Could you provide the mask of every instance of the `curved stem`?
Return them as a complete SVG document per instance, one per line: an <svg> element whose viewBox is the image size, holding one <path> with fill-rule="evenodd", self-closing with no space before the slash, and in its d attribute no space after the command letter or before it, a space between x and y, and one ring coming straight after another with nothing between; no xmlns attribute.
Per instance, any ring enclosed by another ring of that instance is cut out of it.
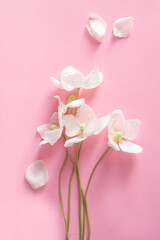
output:
<svg viewBox="0 0 160 240"><path fill-rule="evenodd" d="M65 161L64 161L60 170L59 177L59 191L61 203L63 216L65 224L66 230L66 239L69 240L68 233L68 228L66 219L64 209L63 201L61 187L61 178L62 172L66 164L68 157L68 152L66 152L66 154Z"/></svg>
<svg viewBox="0 0 160 240"><path fill-rule="evenodd" d="M80 145L78 153L78 159L80 157L81 147L82 149L83 140L80 144Z"/></svg>
<svg viewBox="0 0 160 240"><path fill-rule="evenodd" d="M67 147L67 152L70 160L73 166L73 168L70 179L69 184L69 189L68 204L68 218L67 222L68 232L69 233L70 218L70 209L71 195L71 186L73 177L75 170L75 164L71 157L70 152L69 154L69 150Z"/></svg>
<svg viewBox="0 0 160 240"><path fill-rule="evenodd" d="M84 208L83 217L83 237L82 239L84 240L85 234L85 212L88 212L87 201L87 195L90 184L95 171L98 166L106 154L107 154L111 147L108 147L107 149L100 158L95 165L92 171L88 181L86 189L84 198L85 198L86 207ZM90 238L90 226L89 227L88 237L87 239L89 240ZM91 225L89 223L87 224ZM88 216L88 213L87 214Z"/></svg>
<svg viewBox="0 0 160 240"><path fill-rule="evenodd" d="M82 227L81 212L81 188L82 190L81 185L80 174L79 167L79 163L78 159L79 161L78 154L78 145L76 142L76 157L77 169L77 173L79 185L79 217L80 231L80 240L82 239Z"/></svg>

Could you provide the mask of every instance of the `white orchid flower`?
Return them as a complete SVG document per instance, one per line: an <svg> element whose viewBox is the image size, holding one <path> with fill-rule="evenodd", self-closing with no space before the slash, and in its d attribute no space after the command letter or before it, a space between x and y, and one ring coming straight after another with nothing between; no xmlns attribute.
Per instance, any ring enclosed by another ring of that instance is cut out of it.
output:
<svg viewBox="0 0 160 240"><path fill-rule="evenodd" d="M69 91L80 88L91 89L96 87L100 85L102 81L103 77L103 74L100 72L98 67L95 67L91 73L85 77L83 74L74 68L70 66L69 66L62 70L61 77L61 82L56 79L52 77L51 78L52 82L59 88Z"/></svg>
<svg viewBox="0 0 160 240"><path fill-rule="evenodd" d="M38 161L34 161L27 169L25 174L25 178L26 180L33 189L37 189L43 186L48 182L49 178L47 168L44 161L42 160L36 160Z"/></svg>
<svg viewBox="0 0 160 240"><path fill-rule="evenodd" d="M86 139L88 136L95 135L99 134L107 125L109 119L109 115L106 116L99 119L96 118L95 115L92 110L88 105L84 103L84 104L81 105L77 112L76 116L73 116L72 114L64 116L64 124L66 128L66 132L65 132L68 137L75 137L66 141L64 146L67 147L71 146L75 143L78 143Z"/></svg>
<svg viewBox="0 0 160 240"><path fill-rule="evenodd" d="M134 140L137 136L139 132L140 121L137 119L133 119L125 120L125 119L121 110L115 110L111 113L110 118L108 124L108 136L109 142L108 140L108 145L117 151L121 149L122 151L130 153L141 153L143 150L140 146L129 141L126 140Z"/></svg>

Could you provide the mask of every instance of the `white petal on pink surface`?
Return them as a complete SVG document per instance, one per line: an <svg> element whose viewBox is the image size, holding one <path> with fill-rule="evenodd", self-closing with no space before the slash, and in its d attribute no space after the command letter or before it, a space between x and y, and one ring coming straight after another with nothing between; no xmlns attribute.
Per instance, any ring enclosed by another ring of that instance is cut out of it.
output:
<svg viewBox="0 0 160 240"><path fill-rule="evenodd" d="M94 134L98 128L99 120L92 116L91 115L88 119L88 120L85 126L84 132L84 136L90 136Z"/></svg>
<svg viewBox="0 0 160 240"><path fill-rule="evenodd" d="M55 111L52 115L51 120L50 118L50 123L51 125L55 125L59 126L59 124L58 113L56 112Z"/></svg>
<svg viewBox="0 0 160 240"><path fill-rule="evenodd" d="M64 147L67 147L65 148L72 146L73 144L81 142L85 140L86 138L87 137L79 136L77 137L75 137L70 139L65 142Z"/></svg>
<svg viewBox="0 0 160 240"><path fill-rule="evenodd" d="M84 83L84 88L87 89L91 89L96 87L100 85L102 81L103 77L103 74L99 71L99 67L95 67L90 74L86 76L86 79Z"/></svg>
<svg viewBox="0 0 160 240"><path fill-rule="evenodd" d="M106 128L107 125L109 121L110 117L110 115L108 115L99 119L98 120L98 125L95 133L93 134L95 135L99 134L104 128Z"/></svg>
<svg viewBox="0 0 160 240"><path fill-rule="evenodd" d="M41 138L45 138L44 137L45 130L46 131L50 130L50 124L43 124L45 125L40 125L42 126L37 127L37 132L40 134Z"/></svg>
<svg viewBox="0 0 160 240"><path fill-rule="evenodd" d="M65 132L68 137L72 137L76 135L78 135L79 129L80 131L80 126L77 124L76 117L71 114L69 115L65 115L64 118L64 124L66 128L66 131Z"/></svg>
<svg viewBox="0 0 160 240"><path fill-rule="evenodd" d="M58 141L62 134L63 128L58 128L58 129L47 131L45 132L44 136L44 140L48 141L51 145L53 145Z"/></svg>
<svg viewBox="0 0 160 240"><path fill-rule="evenodd" d="M119 145L122 151L130 153L133 153L138 154L142 152L143 150L140 146L131 142L127 141L124 141L120 144Z"/></svg>
<svg viewBox="0 0 160 240"><path fill-rule="evenodd" d="M138 119L130 119L126 121L126 132L124 136L125 138L129 140L133 140L137 137L139 132L140 122Z"/></svg>
<svg viewBox="0 0 160 240"><path fill-rule="evenodd" d="M89 117L91 116L95 116L93 110L85 103L81 105L77 112L76 119L78 123L80 126L86 123Z"/></svg>
<svg viewBox="0 0 160 240"><path fill-rule="evenodd" d="M51 78L51 79L55 86L61 89L63 89L62 85L60 81L52 77Z"/></svg>
<svg viewBox="0 0 160 240"><path fill-rule="evenodd" d="M85 79L84 75L80 72L74 68L70 66L67 67L62 71L61 76L61 82L64 89L68 91L71 91L77 88L79 88L83 86Z"/></svg>
<svg viewBox="0 0 160 240"><path fill-rule="evenodd" d="M125 132L126 128L126 121L121 110L115 110L111 113L110 118L110 119L108 123L108 128L109 132L113 131L113 128L116 132L116 130L120 131Z"/></svg>
<svg viewBox="0 0 160 240"><path fill-rule="evenodd" d="M70 108L75 108L81 106L84 102L85 104L85 99L84 98L80 98L82 99L75 100L67 104L66 106Z"/></svg>
<svg viewBox="0 0 160 240"><path fill-rule="evenodd" d="M87 22L86 27L91 36L99 42L101 42L105 34L107 25L106 23L98 14L94 13L92 14L90 14L88 19Z"/></svg>
<svg viewBox="0 0 160 240"><path fill-rule="evenodd" d="M115 21L113 28L113 34L117 37L124 38L129 36L131 32L133 25L133 17L124 17L126 18L121 18Z"/></svg>
<svg viewBox="0 0 160 240"><path fill-rule="evenodd" d="M38 160L34 162L27 168L25 176L25 178L29 184L33 189L37 189L43 186L48 182L49 178L47 169L45 164L43 160Z"/></svg>

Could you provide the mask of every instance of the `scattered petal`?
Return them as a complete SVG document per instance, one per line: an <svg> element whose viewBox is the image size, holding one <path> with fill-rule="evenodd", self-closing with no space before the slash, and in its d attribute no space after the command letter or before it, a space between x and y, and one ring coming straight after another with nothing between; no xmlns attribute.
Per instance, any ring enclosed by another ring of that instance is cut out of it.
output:
<svg viewBox="0 0 160 240"><path fill-rule="evenodd" d="M142 152L143 150L140 146L131 142L127 141L123 141L123 142L119 144L120 147L122 151L130 153L133 153L138 154Z"/></svg>
<svg viewBox="0 0 160 240"><path fill-rule="evenodd" d="M33 189L38 189L38 188L43 186L48 182L49 178L47 169L45 164L43 160L38 160L34 162L27 168L25 176L25 178L29 184Z"/></svg>
<svg viewBox="0 0 160 240"><path fill-rule="evenodd" d="M91 36L99 42L101 42L104 36L106 31L106 27L107 25L106 23L98 14L94 13L92 15L91 13L87 21L86 27Z"/></svg>
<svg viewBox="0 0 160 240"><path fill-rule="evenodd" d="M124 38L129 36L131 32L133 24L133 17L124 17L126 18L121 18L115 21L113 28L113 34L117 37L124 37Z"/></svg>

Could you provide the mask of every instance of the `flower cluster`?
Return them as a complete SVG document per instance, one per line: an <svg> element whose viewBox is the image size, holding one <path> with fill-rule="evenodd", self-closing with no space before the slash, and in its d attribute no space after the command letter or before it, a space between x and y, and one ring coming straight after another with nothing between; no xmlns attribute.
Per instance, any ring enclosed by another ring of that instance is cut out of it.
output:
<svg viewBox="0 0 160 240"><path fill-rule="evenodd" d="M69 203L70 204L71 184L73 175L75 170L75 161L73 160L69 151L69 147L76 144L76 159L77 175L79 183L79 203L80 209L79 213L80 231L80 239L84 239L85 230L83 230L83 237L82 233L81 206L83 201L84 211L83 224L85 227L85 213L86 211L88 223L89 223L89 218L87 206L87 193L94 172L101 160L111 148L117 151L121 150L125 152L138 154L142 152L142 148L138 145L132 142L137 136L139 132L140 121L137 119L133 119L125 120L125 119L121 110L115 110L111 113L99 118L97 118L92 109L86 103L84 98L78 98L80 88L92 89L100 85L104 75L100 72L98 67L95 67L89 75L85 76L79 71L70 66L61 71L61 81L56 80L55 78L51 77L53 83L59 88L69 91L77 89L77 95L70 95L68 102L64 104L61 100L60 96L54 96L58 101L58 108L57 112L54 112L49 123L39 126L37 130L42 139L40 146L47 143L54 145L59 139L62 136L65 140L64 146L67 154L59 175L59 189L63 213L66 229L66 238L69 239L69 217L67 221L65 216L61 191L61 174L68 158L70 159L73 165L73 171L70 179L69 192ZM89 137L101 133L106 128L108 128L108 146L104 153L95 166L89 179L86 190L84 193L81 184L79 165L79 158L82 145L82 142ZM31 164L26 172L26 179L31 186L35 189L44 185L48 180L48 174L44 161L40 160ZM68 215L70 217L70 205L69 205ZM90 233L90 227L89 229L89 235Z"/></svg>

